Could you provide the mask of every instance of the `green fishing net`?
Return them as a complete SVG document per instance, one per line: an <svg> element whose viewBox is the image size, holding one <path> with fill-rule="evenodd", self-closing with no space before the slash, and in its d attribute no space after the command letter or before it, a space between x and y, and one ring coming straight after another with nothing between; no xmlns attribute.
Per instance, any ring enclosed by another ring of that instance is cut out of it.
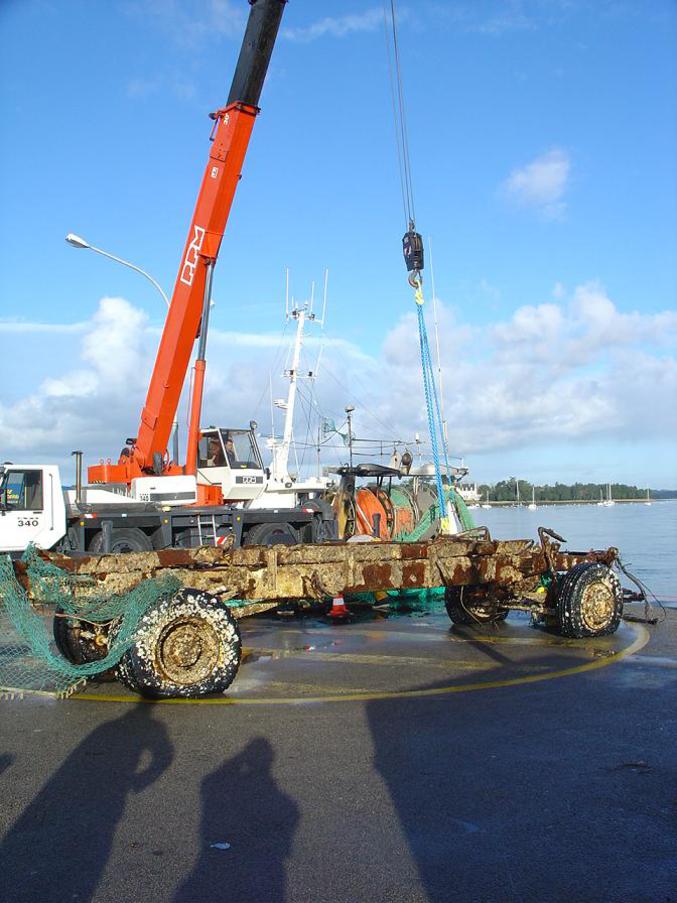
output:
<svg viewBox="0 0 677 903"><path fill-rule="evenodd" d="M402 531L394 537L395 541L402 542L416 542L421 540L428 532L431 527L439 520L440 512L438 504L432 504L428 510L424 512L415 527L410 532ZM475 525L472 516L460 494L455 489L449 489L447 498L451 500L462 530L466 531L474 529Z"/></svg>
<svg viewBox="0 0 677 903"><path fill-rule="evenodd" d="M36 549L29 546L22 559L28 583L31 589L30 596L17 579L9 556L0 556L0 695L42 692L59 695L68 695L81 685L86 678L102 673L116 665L124 653L133 643L139 621L146 611L163 597L173 595L181 585L173 576L146 580L128 593L104 598L95 595L96 585L92 578L70 574L41 558ZM73 664L58 651L53 636L54 616L80 619L94 629L100 625L111 625L105 657L81 664Z"/></svg>

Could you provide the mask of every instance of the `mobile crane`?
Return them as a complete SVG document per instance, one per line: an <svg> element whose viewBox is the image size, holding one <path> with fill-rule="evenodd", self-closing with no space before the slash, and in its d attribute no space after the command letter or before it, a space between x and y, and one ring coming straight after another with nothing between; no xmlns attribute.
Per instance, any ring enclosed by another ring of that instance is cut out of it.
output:
<svg viewBox="0 0 677 903"><path fill-rule="evenodd" d="M89 487L82 486L82 454L76 453L76 489L63 492L57 466L5 464L0 485L0 551L21 552L30 544L74 552L86 550L120 552L203 545L313 542L335 538L335 520L329 505L320 501L281 509L250 510L248 504L264 492L266 476L256 439L254 422L245 430L200 427L206 364L206 349L214 270L259 106L259 101L286 0L249 0L251 9L227 103L211 115L210 151L182 256L136 436L127 440L117 462L103 461L88 468ZM169 457L168 444L193 350L196 342L185 464Z"/></svg>

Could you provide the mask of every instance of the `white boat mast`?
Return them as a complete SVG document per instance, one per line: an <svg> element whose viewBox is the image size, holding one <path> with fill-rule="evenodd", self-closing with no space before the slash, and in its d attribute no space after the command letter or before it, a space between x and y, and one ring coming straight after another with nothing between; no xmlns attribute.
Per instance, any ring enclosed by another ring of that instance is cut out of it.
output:
<svg viewBox="0 0 677 903"><path fill-rule="evenodd" d="M293 423L301 354L304 337L304 329L306 321L316 321L321 327L324 323L327 297L328 271L325 270L323 308L321 320L317 318L313 310L315 289L315 283L311 283L311 298L301 307L297 307L292 299L291 308L289 300L289 273L287 269L286 280L286 317L297 321L296 333L290 368L283 372L289 381L287 401L275 401L275 405L285 410L285 418L282 438L279 442L273 439L272 446L271 481L276 482L287 483L291 481L288 466L290 448L293 440ZM316 370L303 373L300 378L313 379L316 374Z"/></svg>

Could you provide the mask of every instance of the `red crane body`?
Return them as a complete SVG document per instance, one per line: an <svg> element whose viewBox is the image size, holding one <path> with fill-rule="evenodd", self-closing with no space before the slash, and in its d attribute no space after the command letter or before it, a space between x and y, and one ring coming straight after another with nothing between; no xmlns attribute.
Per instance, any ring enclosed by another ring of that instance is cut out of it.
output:
<svg viewBox="0 0 677 903"><path fill-rule="evenodd" d="M136 437L121 454L118 463L104 462L87 469L90 483L130 483L133 478L152 473L196 473L197 448L205 367L204 353L211 287L211 271L217 259L258 109L257 105L286 0L249 0L252 7L227 106L210 115L214 120L210 151L183 253ZM203 334L195 369L185 467L167 460L167 448L195 341L202 330Z"/></svg>

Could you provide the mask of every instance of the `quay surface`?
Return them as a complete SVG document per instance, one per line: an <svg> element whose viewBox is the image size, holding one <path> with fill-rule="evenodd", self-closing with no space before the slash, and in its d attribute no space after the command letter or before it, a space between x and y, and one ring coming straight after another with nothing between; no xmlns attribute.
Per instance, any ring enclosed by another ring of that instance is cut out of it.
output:
<svg viewBox="0 0 677 903"><path fill-rule="evenodd" d="M315 619L255 618L242 623L246 659L228 696L194 702L145 704L115 683L92 684L85 694L62 702L43 697L0 701L2 744L0 751L0 899L16 901L235 901L581 901L667 901L677 899L677 611L668 609L666 622L654 628L625 623L614 637L573 642L530 627L525 616L514 612L503 625L475 630L452 628L445 614L368 616L340 626Z"/></svg>

